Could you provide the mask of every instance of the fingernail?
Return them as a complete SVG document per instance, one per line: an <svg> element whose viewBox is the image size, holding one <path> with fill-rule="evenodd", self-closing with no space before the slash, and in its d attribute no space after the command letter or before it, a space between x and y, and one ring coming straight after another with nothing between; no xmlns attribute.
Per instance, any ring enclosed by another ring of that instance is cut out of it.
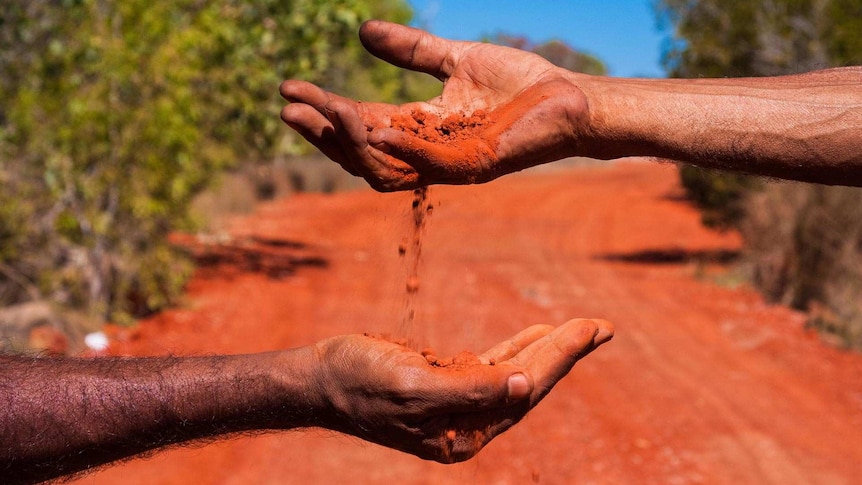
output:
<svg viewBox="0 0 862 485"><path fill-rule="evenodd" d="M512 374L508 379L508 396L510 400L519 400L528 396L530 392L530 386L527 377L521 373Z"/></svg>
<svg viewBox="0 0 862 485"><path fill-rule="evenodd" d="M609 329L600 326L594 338L594 343L597 345L603 344L612 338L613 334Z"/></svg>

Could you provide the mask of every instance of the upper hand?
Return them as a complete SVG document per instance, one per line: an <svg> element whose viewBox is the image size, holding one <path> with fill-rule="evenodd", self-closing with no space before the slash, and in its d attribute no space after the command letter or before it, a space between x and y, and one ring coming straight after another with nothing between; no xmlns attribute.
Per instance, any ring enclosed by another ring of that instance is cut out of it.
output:
<svg viewBox="0 0 862 485"><path fill-rule="evenodd" d="M443 94L429 101L399 105L356 102L302 81L285 81L280 92L291 103L282 110L282 119L328 156L352 174L362 176L378 191L404 190L435 183L460 184L484 182L508 173L578 153L588 136L588 109L585 96L574 83L575 75L557 67L535 54L490 44L446 40L416 29L380 21L368 21L360 28L360 39L371 53L397 66L430 74L444 82ZM458 136L427 137L412 120L418 112L423 119L425 129L430 125L458 131ZM461 129L466 121L478 121L478 125Z"/></svg>
<svg viewBox="0 0 862 485"><path fill-rule="evenodd" d="M403 346L373 337L355 335L335 337L318 343L315 350L321 364L315 378L330 408L327 427L428 459L444 463L460 462L474 456L492 439L516 423L543 398L577 361L612 337L613 327L603 320L573 320L555 329L546 325L533 326L478 356L477 362L442 367L431 365L424 356Z"/></svg>

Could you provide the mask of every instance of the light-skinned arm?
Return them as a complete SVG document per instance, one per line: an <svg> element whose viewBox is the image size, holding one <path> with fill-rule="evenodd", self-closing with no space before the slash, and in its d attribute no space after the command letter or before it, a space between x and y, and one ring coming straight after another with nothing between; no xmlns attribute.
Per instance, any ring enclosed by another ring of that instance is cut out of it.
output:
<svg viewBox="0 0 862 485"><path fill-rule="evenodd" d="M256 431L319 427L344 433L445 464L470 459L493 438L521 420L580 359L613 336L613 326L601 320L573 320L557 328L545 325L530 327L479 356L480 364L460 368L432 366L424 355L386 340L362 335L338 336L310 346L285 351L233 356L76 359L72 358L2 356L0 363L0 472L4 483L32 483L95 469L102 465L169 446Z"/></svg>
<svg viewBox="0 0 862 485"><path fill-rule="evenodd" d="M602 159L641 156L675 160L703 166L789 179L831 184L862 185L862 67L850 67L782 77L733 79L625 79L584 75L560 69L535 54L490 44L446 40L417 29L379 21L369 21L360 28L360 39L371 53L394 65L431 74L445 83L441 96L428 101L399 105L357 102L300 81L285 81L280 92L291 103L282 110L282 119L349 172L363 177L378 191L401 190L434 183L461 184L484 182L515 171L571 156L585 156ZM480 126L459 139L441 142L392 126L396 117L410 116L418 111L424 113L425 123L439 123L452 115L465 118L479 111L486 115Z"/></svg>

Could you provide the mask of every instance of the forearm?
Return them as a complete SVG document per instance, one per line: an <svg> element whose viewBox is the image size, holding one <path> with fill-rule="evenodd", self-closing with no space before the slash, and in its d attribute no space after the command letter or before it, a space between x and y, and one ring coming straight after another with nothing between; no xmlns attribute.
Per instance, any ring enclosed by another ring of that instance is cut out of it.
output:
<svg viewBox="0 0 862 485"><path fill-rule="evenodd" d="M831 184L862 185L862 67L825 70L801 75L765 78L723 79L623 79L575 76L575 82L587 95L590 113L591 156L607 159L628 156L651 156L682 161L706 167L727 169L770 176Z"/></svg>
<svg viewBox="0 0 862 485"><path fill-rule="evenodd" d="M316 425L314 416L320 412L319 398L309 380L313 359L306 348L293 351L252 355L191 358L94 359L0 358L0 389L4 409L0 419L0 474L10 481L42 480L79 471L169 445L221 435L259 429L281 429Z"/></svg>

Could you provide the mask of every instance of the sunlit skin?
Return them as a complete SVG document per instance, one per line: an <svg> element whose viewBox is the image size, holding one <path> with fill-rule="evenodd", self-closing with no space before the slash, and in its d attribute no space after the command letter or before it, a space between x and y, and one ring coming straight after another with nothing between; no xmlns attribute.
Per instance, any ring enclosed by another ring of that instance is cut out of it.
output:
<svg viewBox="0 0 862 485"><path fill-rule="evenodd" d="M369 21L360 28L360 39L371 53L394 65L431 74L445 83L441 96L428 101L403 105L357 102L305 82L289 80L282 84L281 93L290 103L282 111L283 120L348 172L364 177L377 191L405 190L426 184L461 184L483 182L529 167L570 156L585 156L603 159L643 156L682 161L707 167L828 184L862 185L862 67L839 68L792 76L734 79L624 79L583 75L558 68L536 55L512 48L442 39L420 30L380 21ZM448 143L434 143L390 127L392 115L416 110L431 113L441 118L451 115L466 116L478 110L491 111L494 122L475 132L475 143L454 148ZM480 160L466 173L461 158ZM478 157L464 156L464 149L477 151Z"/></svg>
<svg viewBox="0 0 862 485"><path fill-rule="evenodd" d="M170 446L252 431L318 427L346 433L424 458L445 463L467 460L529 412L578 361L613 336L613 327L603 320L573 320L556 328L545 325L532 326L479 355L479 363L464 367L432 366L421 353L382 339L360 335L336 336L309 346L284 351L244 355L177 358L64 358L0 356L0 475L5 483L29 483L92 469L111 462Z"/></svg>

